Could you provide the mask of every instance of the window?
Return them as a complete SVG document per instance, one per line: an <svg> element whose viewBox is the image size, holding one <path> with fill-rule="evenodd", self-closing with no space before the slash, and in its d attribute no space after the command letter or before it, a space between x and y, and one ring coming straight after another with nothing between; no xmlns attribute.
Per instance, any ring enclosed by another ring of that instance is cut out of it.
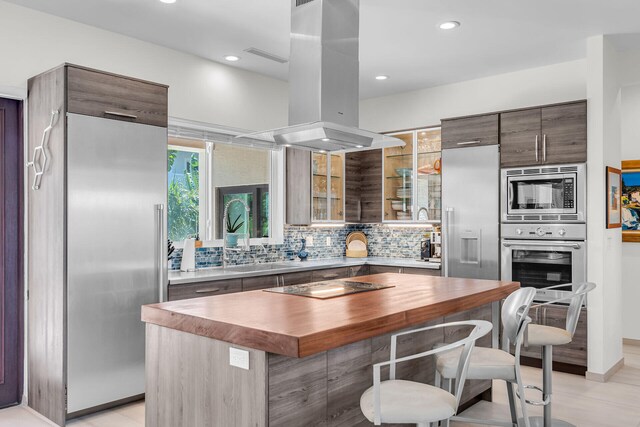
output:
<svg viewBox="0 0 640 427"><path fill-rule="evenodd" d="M241 199L250 207L247 217L242 203L232 203L229 207L229 218L232 223L238 219L237 224L243 223L235 233L248 234L254 243L270 243L281 242L283 230L283 208L274 201L283 190L280 184L273 186L272 182L279 182L278 176L282 175L282 152L236 144L210 142L190 135L188 138L170 137L168 155L168 237L179 245L186 238L199 236L206 246L221 246L224 227L224 208L232 199ZM257 242L253 239L266 239Z"/></svg>
<svg viewBox="0 0 640 427"><path fill-rule="evenodd" d="M205 221L205 211L203 202L207 197L202 197L206 185L201 175L201 166L204 160L205 148L199 148L197 144L171 139L168 153L168 193L167 197L168 207L168 238L173 241L182 241L190 237L198 237Z"/></svg>

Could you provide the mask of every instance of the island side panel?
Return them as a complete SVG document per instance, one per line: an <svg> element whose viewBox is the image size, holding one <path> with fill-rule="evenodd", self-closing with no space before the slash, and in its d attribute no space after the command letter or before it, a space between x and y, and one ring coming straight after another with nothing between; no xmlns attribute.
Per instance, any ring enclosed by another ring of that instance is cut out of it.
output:
<svg viewBox="0 0 640 427"><path fill-rule="evenodd" d="M303 358L294 358L268 353L268 418L270 427L325 426L327 413L327 353L323 352Z"/></svg>
<svg viewBox="0 0 640 427"><path fill-rule="evenodd" d="M267 427L267 387L266 353L262 351L243 348L249 352L249 371L229 365L229 349L231 345L224 342L146 323L146 427L171 427L234 426Z"/></svg>
<svg viewBox="0 0 640 427"><path fill-rule="evenodd" d="M490 400L491 394L492 381L488 380L466 380L461 399L461 405L470 403L480 395L483 399ZM451 322L471 320L481 320L492 321L492 305L488 304L470 310L446 316L444 322ZM447 328L445 332L445 343L451 343L462 339L469 335L470 328L461 327L459 328ZM484 347L492 347L492 338L490 333L477 341L475 346ZM500 328L497 324L493 328Z"/></svg>

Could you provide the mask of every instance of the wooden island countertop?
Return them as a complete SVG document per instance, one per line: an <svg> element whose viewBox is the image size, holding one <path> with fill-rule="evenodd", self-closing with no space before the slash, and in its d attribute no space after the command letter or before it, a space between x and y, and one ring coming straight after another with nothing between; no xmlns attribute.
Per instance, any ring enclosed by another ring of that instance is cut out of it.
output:
<svg viewBox="0 0 640 427"><path fill-rule="evenodd" d="M517 282L451 278L391 273L349 278L343 280L395 285L390 288L342 296L324 300L299 296L266 292L262 290L146 305L142 307L142 318L144 322L196 335L207 337L250 348L286 356L301 358L376 336L424 323L442 316L478 307L504 298L520 287Z"/></svg>

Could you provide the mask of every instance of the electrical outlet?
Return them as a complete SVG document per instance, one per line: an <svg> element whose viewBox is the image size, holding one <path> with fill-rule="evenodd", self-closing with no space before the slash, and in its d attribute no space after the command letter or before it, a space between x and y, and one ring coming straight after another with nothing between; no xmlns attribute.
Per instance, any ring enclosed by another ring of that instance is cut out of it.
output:
<svg viewBox="0 0 640 427"><path fill-rule="evenodd" d="M237 367L242 369L249 370L249 353L247 350L243 350L231 347L229 349L229 355L230 365Z"/></svg>
<svg viewBox="0 0 640 427"><path fill-rule="evenodd" d="M326 239L326 246L331 246L332 242L331 237L327 236Z"/></svg>
<svg viewBox="0 0 640 427"><path fill-rule="evenodd" d="M311 235L310 235L306 237L306 245L307 247L311 247L314 246L313 236Z"/></svg>

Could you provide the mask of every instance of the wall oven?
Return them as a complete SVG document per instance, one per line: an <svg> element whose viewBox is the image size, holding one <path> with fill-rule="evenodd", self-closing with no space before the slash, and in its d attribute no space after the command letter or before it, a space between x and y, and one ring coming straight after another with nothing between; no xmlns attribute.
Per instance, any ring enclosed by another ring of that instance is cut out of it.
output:
<svg viewBox="0 0 640 427"><path fill-rule="evenodd" d="M515 281L520 282L522 287L533 287L537 289L542 289L551 286L573 283L586 282L586 224L502 224L501 256L502 280ZM561 288L557 290L549 291L538 291L537 300L548 301L564 296L564 291L570 291L571 287Z"/></svg>
<svg viewBox="0 0 640 427"><path fill-rule="evenodd" d="M581 223L586 221L586 164L581 164L570 165L501 169L501 192L502 199L501 222L548 222Z"/></svg>

